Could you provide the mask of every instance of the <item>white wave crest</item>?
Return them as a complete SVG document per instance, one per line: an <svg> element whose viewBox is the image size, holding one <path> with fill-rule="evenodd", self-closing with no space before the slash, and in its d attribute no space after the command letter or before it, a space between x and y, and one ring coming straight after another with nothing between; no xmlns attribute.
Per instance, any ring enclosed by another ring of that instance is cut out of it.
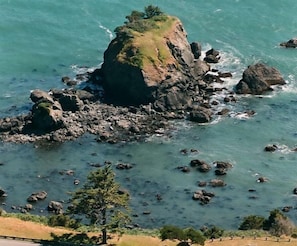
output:
<svg viewBox="0 0 297 246"><path fill-rule="evenodd" d="M75 74L83 74L85 73L94 71L96 68L101 67L102 64L100 64L97 66L92 67L82 66L75 64L73 64L70 66L72 70L73 70Z"/></svg>
<svg viewBox="0 0 297 246"><path fill-rule="evenodd" d="M113 39L113 34L111 30L104 26L100 23L99 24L99 28L103 30L107 33L108 36L110 41Z"/></svg>

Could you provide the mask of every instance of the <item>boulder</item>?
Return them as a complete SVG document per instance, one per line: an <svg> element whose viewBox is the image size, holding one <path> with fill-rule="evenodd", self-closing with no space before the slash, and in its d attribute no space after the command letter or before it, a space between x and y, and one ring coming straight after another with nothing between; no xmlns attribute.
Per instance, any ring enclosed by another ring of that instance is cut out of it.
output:
<svg viewBox="0 0 297 246"><path fill-rule="evenodd" d="M198 184L199 187L205 187L207 184L207 182L205 181L199 181Z"/></svg>
<svg viewBox="0 0 297 246"><path fill-rule="evenodd" d="M202 160L196 159L194 159L190 161L190 166L193 167L197 167L203 164L204 163L206 163Z"/></svg>
<svg viewBox="0 0 297 246"><path fill-rule="evenodd" d="M132 164L128 163L119 163L116 165L116 169L125 170L131 169L133 167Z"/></svg>
<svg viewBox="0 0 297 246"><path fill-rule="evenodd" d="M236 86L235 89L236 93L241 94L261 94L267 91L271 91L272 90L271 86L276 85L284 85L285 81L279 71L272 67L270 67L261 63L257 63L257 64L249 66L244 72L242 78Z"/></svg>
<svg viewBox="0 0 297 246"><path fill-rule="evenodd" d="M47 210L50 212L54 212L56 214L62 214L63 212L63 207L62 203L55 201L50 201L48 205Z"/></svg>
<svg viewBox="0 0 297 246"><path fill-rule="evenodd" d="M33 209L33 205L31 204L26 204L24 207L25 210L29 211Z"/></svg>
<svg viewBox="0 0 297 246"><path fill-rule="evenodd" d="M206 163L202 163L202 164L198 166L197 170L201 172L207 172L211 170L211 166L210 165Z"/></svg>
<svg viewBox="0 0 297 246"><path fill-rule="evenodd" d="M287 48L296 48L297 46L297 38L293 38L285 42L280 43L280 46Z"/></svg>
<svg viewBox="0 0 297 246"><path fill-rule="evenodd" d="M53 105L54 101L53 98L48 94L50 93L37 89L36 89L32 91L30 95L30 100L31 98L32 102L36 103L40 101L52 103Z"/></svg>
<svg viewBox="0 0 297 246"><path fill-rule="evenodd" d="M199 59L199 58L201 55L202 48L200 43L196 42L193 42L189 45L191 46L191 50L193 54L195 59Z"/></svg>
<svg viewBox="0 0 297 246"><path fill-rule="evenodd" d="M220 168L215 170L215 175L220 176L226 175L227 174L227 170L224 168Z"/></svg>
<svg viewBox="0 0 297 246"><path fill-rule="evenodd" d="M28 202L35 202L39 200L44 200L47 196L47 192L43 191L39 191L39 192L32 193L27 199Z"/></svg>
<svg viewBox="0 0 297 246"><path fill-rule="evenodd" d="M0 188L0 199L2 197L6 197L7 195L7 194L4 190Z"/></svg>
<svg viewBox="0 0 297 246"><path fill-rule="evenodd" d="M40 99L32 108L32 122L34 127L42 131L48 132L49 131L55 130L59 128L63 125L63 110L61 109L61 105L57 102L45 102L41 100Z"/></svg>
<svg viewBox="0 0 297 246"><path fill-rule="evenodd" d="M259 177L257 180L258 184L259 183L267 182L269 180L265 177Z"/></svg>
<svg viewBox="0 0 297 246"><path fill-rule="evenodd" d="M79 111L83 103L76 94L65 94L65 93L59 98L59 102L64 112L65 111L70 111L74 112Z"/></svg>
<svg viewBox="0 0 297 246"><path fill-rule="evenodd" d="M231 163L223 161L216 161L213 163L215 167L219 169L221 168L225 169L229 169L233 167L233 165Z"/></svg>
<svg viewBox="0 0 297 246"><path fill-rule="evenodd" d="M265 146L264 151L269 152L275 152L278 148L278 146L274 144L270 145Z"/></svg>
<svg viewBox="0 0 297 246"><path fill-rule="evenodd" d="M200 204L205 205L203 204L208 204L215 195L214 193L205 191L206 190L197 190L199 191L195 191L192 197L193 200L197 200L200 201Z"/></svg>
<svg viewBox="0 0 297 246"><path fill-rule="evenodd" d="M75 80L74 80L67 76L63 76L65 77L61 77L63 78L61 79L63 83L64 83L68 86L73 86L77 85L78 82Z"/></svg>
<svg viewBox="0 0 297 246"><path fill-rule="evenodd" d="M218 63L220 59L219 52L216 50L212 48L213 49L211 49L206 52L206 57L205 55L204 61L206 61L208 63Z"/></svg>
<svg viewBox="0 0 297 246"><path fill-rule="evenodd" d="M212 118L212 114L211 110L198 106L200 107L197 107L190 112L189 119L191 121L199 123L206 123L210 122Z"/></svg>
<svg viewBox="0 0 297 246"><path fill-rule="evenodd" d="M190 172L190 168L187 166L180 166L176 168L179 170L180 170L185 173L189 173Z"/></svg>
<svg viewBox="0 0 297 246"><path fill-rule="evenodd" d="M222 187L226 185L224 181L220 179L214 179L210 181L210 185L213 187Z"/></svg>

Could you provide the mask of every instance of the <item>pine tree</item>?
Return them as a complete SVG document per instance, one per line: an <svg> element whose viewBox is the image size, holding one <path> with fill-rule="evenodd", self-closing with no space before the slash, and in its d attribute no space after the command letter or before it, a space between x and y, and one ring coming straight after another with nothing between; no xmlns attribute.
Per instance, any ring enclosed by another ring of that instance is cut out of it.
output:
<svg viewBox="0 0 297 246"><path fill-rule="evenodd" d="M107 229L119 227L130 219L127 213L129 209L128 204L129 200L129 196L127 192L120 191L120 185L115 180L115 175L110 165L106 165L105 167L97 169L89 174L87 178L87 181L82 188L73 193L72 200L72 206L69 207L69 213L82 215L89 219L91 225L100 227L102 234L102 243L107 244Z"/></svg>

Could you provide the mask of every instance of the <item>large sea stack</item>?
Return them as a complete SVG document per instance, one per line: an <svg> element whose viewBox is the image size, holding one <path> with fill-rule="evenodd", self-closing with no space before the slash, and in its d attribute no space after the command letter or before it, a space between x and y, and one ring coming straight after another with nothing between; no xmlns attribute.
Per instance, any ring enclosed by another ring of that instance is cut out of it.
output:
<svg viewBox="0 0 297 246"><path fill-rule="evenodd" d="M181 22L178 18L163 14L158 7L148 6L144 12L132 11L124 25L116 28L116 37L112 40L104 54L104 61L101 67L92 72L76 76L85 79L85 88L77 88L65 76L61 80L72 88L61 90L53 89L48 92L34 90L30 97L33 103L31 111L26 115L9 118L0 119L0 138L5 141L22 142L32 142L42 140L60 142L77 138L87 132L95 134L98 140L113 143L121 141L139 140L156 133L161 134L169 133L171 127L168 119L187 119L200 123L210 122L215 111L210 101L212 95L221 89L214 87L214 82L222 83L221 76L208 73L210 66L205 60L200 59L201 51L201 46L198 42L188 43L187 35ZM207 54L209 61L218 62L220 53L212 48ZM98 84L104 88L92 89L91 83Z"/></svg>
<svg viewBox="0 0 297 246"><path fill-rule="evenodd" d="M103 80L103 87L108 97L112 98L112 101L127 105L136 105L154 103L155 107L161 109L161 111L171 109L182 109L192 105L193 97L197 96L199 91L198 81L209 69L209 65L205 62L194 58L191 46L194 47L199 47L199 45L190 45L187 39L187 35L180 20L174 17L158 12L149 17L146 12L134 18L133 11L131 15L127 17L129 21L124 25L119 27L115 30L116 36L111 42L104 54L104 62L100 71L100 74Z"/></svg>

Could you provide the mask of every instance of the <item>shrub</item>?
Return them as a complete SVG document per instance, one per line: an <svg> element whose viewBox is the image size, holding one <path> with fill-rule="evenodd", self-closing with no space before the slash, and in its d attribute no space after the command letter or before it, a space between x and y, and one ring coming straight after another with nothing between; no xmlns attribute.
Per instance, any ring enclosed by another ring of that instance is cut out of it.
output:
<svg viewBox="0 0 297 246"><path fill-rule="evenodd" d="M51 237L52 237L54 242L59 242L59 245L64 245L63 243L65 243L65 245L79 245L85 244L90 245L97 245L98 241L98 238L96 237L91 237L91 238L85 233L76 234L68 233L61 235L56 235L53 233L51 233Z"/></svg>
<svg viewBox="0 0 297 246"><path fill-rule="evenodd" d="M156 16L162 15L163 13L160 9L159 7L151 5L150 5L146 7L145 8L145 17L148 18L148 19L153 17Z"/></svg>
<svg viewBox="0 0 297 246"><path fill-rule="evenodd" d="M135 11L132 11L130 15L126 16L126 18L128 21L128 22L132 23L136 21L138 21L144 18L145 17L145 13L137 11L133 10Z"/></svg>
<svg viewBox="0 0 297 246"><path fill-rule="evenodd" d="M279 210L277 209L271 211L269 216L267 220L264 221L263 225L263 229L266 230L270 231L271 234L277 236L284 234L286 235L290 235L295 227L292 221Z"/></svg>
<svg viewBox="0 0 297 246"><path fill-rule="evenodd" d="M132 11L130 15L126 16L127 22L126 20L125 25L121 26L118 27L114 30L118 38L121 38L128 37L132 34L128 31L131 30L136 31L142 33L157 27L156 22L161 21L163 21L162 22L167 20L167 16L163 14L163 12L156 6L150 5L146 7L145 8L144 12L140 12L135 10Z"/></svg>
<svg viewBox="0 0 297 246"><path fill-rule="evenodd" d="M251 216L244 217L243 221L239 227L239 230L246 230L257 229L261 229L263 228L263 224L265 220L265 218L261 216L253 215L249 215Z"/></svg>
<svg viewBox="0 0 297 246"><path fill-rule="evenodd" d="M201 232L201 231L193 229L194 228L187 228L189 229L185 229L184 231L186 239L190 239L192 243L196 243L202 245L204 245L206 239L204 235Z"/></svg>
<svg viewBox="0 0 297 246"><path fill-rule="evenodd" d="M179 240L184 240L186 239L184 231L180 228L176 226L170 225L164 225L166 226L162 227L160 231L162 241L163 240L169 239L172 240L176 239Z"/></svg>
<svg viewBox="0 0 297 246"><path fill-rule="evenodd" d="M62 214L58 214L60 215L53 215L48 218L48 225L51 226L61 226L76 229L79 227L79 223L74 219L73 220L70 216Z"/></svg>
<svg viewBox="0 0 297 246"><path fill-rule="evenodd" d="M283 217L281 216L276 218L273 224L271 226L270 230L269 230L272 235L276 236L287 235L291 235L293 231L295 226L294 225L287 217Z"/></svg>
<svg viewBox="0 0 297 246"><path fill-rule="evenodd" d="M224 230L216 226L214 226L210 228L206 228L203 232L203 233L205 237L213 239L222 237L222 236L224 232Z"/></svg>

